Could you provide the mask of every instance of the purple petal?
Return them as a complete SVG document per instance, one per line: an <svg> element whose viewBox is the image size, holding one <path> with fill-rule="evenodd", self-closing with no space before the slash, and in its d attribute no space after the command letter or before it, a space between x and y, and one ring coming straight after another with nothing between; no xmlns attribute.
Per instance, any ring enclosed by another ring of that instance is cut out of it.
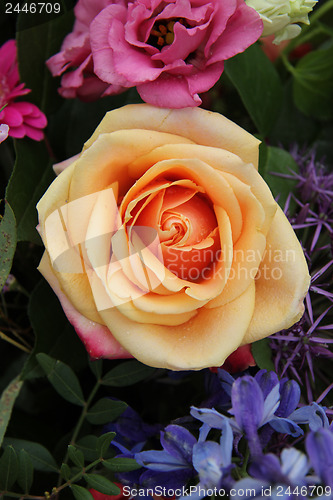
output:
<svg viewBox="0 0 333 500"><path fill-rule="evenodd" d="M173 471L181 469L187 469L190 465L184 461L172 456L165 451L153 450L149 451L145 451L135 454L135 460L141 465L151 470L167 472L168 471Z"/></svg>
<svg viewBox="0 0 333 500"><path fill-rule="evenodd" d="M303 430L292 420L290 419L279 417L275 417L269 421L269 423L274 430L281 433L290 435L294 437L297 437L303 434Z"/></svg>
<svg viewBox="0 0 333 500"><path fill-rule="evenodd" d="M258 383L260 387L263 394L264 398L270 393L273 388L274 387L279 384L279 382L277 374L273 371L267 372L267 370L260 370L254 377L254 378Z"/></svg>
<svg viewBox="0 0 333 500"><path fill-rule="evenodd" d="M333 448L333 435L331 431L327 429L320 429L316 432L312 432L308 435L305 443L306 449L312 465L316 473L327 486L333 487L333 456L332 452Z"/></svg>
<svg viewBox="0 0 333 500"><path fill-rule="evenodd" d="M293 380L285 380L280 382L280 404L275 414L276 416L281 417L287 417L296 409L300 399L301 393L299 385Z"/></svg>
<svg viewBox="0 0 333 500"><path fill-rule="evenodd" d="M239 378L234 382L232 389L232 407L234 415L239 426L243 429L258 429L262 420L264 408L264 401L262 392L259 385L256 380L249 376L246 376Z"/></svg>
<svg viewBox="0 0 333 500"><path fill-rule="evenodd" d="M163 447L169 454L178 459L185 462L191 463L192 457L192 451L193 447L197 442L194 436L186 429L180 426L176 425L170 425L166 427L165 432L161 432L161 443Z"/></svg>

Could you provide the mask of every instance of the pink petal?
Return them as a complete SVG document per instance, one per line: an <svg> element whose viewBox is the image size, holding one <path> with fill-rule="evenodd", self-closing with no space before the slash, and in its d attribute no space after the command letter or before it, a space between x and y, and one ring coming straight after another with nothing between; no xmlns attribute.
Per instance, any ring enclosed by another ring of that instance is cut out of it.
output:
<svg viewBox="0 0 333 500"><path fill-rule="evenodd" d="M9 125L11 127L17 127L23 124L23 118L21 113L17 110L15 108L13 105L9 104L3 111L3 121Z"/></svg>
<svg viewBox="0 0 333 500"><path fill-rule="evenodd" d="M24 125L21 125L17 127L10 127L8 135L14 138L23 138L25 135L25 129Z"/></svg>
<svg viewBox="0 0 333 500"><path fill-rule="evenodd" d="M188 85L191 95L208 91L219 79L223 71L224 67L224 62L218 62L208 66L203 71L199 71L192 75L189 75L187 78Z"/></svg>
<svg viewBox="0 0 333 500"><path fill-rule="evenodd" d="M17 65L16 60L16 44L15 40L11 39L13 40L9 40L0 47L0 72L4 75L8 74L11 68ZM17 80L18 82L18 77Z"/></svg>
<svg viewBox="0 0 333 500"><path fill-rule="evenodd" d="M191 95L186 78L184 77L175 76L164 73L161 77L154 81L145 83L137 86L137 90L142 99L148 103L159 107L172 108L180 108L197 106L201 104L201 100L197 94Z"/></svg>
<svg viewBox="0 0 333 500"><path fill-rule="evenodd" d="M239 5L237 10L230 20L225 30L212 48L213 55L209 60L210 64L223 60L226 60L235 55L242 52L256 41L262 33L263 29L263 24L258 13L253 9L249 7L244 3L239 1Z"/></svg>
<svg viewBox="0 0 333 500"><path fill-rule="evenodd" d="M33 111L34 108L32 104L28 102L23 102L19 101L21 102L16 102L11 104L11 106L12 106L23 115L30 115Z"/></svg>
<svg viewBox="0 0 333 500"><path fill-rule="evenodd" d="M130 86L124 77L116 73L114 66L113 54L113 50L110 45L109 40L109 32L112 26L119 24L119 30L124 32L123 24L126 19L126 9L117 9L115 5L110 5L109 7L104 9L94 20L91 24L90 29L91 48L94 64L94 72L103 81L113 84L125 86ZM124 33L121 34L124 40Z"/></svg>
<svg viewBox="0 0 333 500"><path fill-rule="evenodd" d="M36 128L32 127L31 127L28 125L24 124L25 134L28 137L36 141L40 141L43 140L44 136L44 133L40 130Z"/></svg>
<svg viewBox="0 0 333 500"><path fill-rule="evenodd" d="M174 26L174 40L172 44L163 48L159 53L152 56L152 60L160 60L165 64L169 64L178 59L184 60L193 52L198 48L205 38L207 25L205 24L196 28L188 29L180 23L176 23Z"/></svg>

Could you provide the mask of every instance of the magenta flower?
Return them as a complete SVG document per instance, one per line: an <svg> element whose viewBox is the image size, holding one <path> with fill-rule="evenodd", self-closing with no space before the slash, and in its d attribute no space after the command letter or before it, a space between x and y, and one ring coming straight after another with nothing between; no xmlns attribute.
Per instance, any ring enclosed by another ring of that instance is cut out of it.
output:
<svg viewBox="0 0 333 500"><path fill-rule="evenodd" d="M66 37L60 53L52 57L47 63L53 75L59 75L70 69L62 78L60 92L65 97L94 98L120 92L135 85L143 101L162 107L180 108L201 105L201 100L198 94L209 90L221 76L224 66L224 61L243 51L259 38L264 27L257 12L245 4L245 0L212 0L208 2L201 0L101 0L94 2L87 0L79 0L75 9L76 20L73 32Z"/></svg>
<svg viewBox="0 0 333 500"><path fill-rule="evenodd" d="M93 20L112 0L79 0L74 10L75 14L75 21L73 30L65 39L61 47L61 51L50 58L46 63L53 76L62 76L59 92L64 98L73 98L77 97L84 101L91 101L108 95L117 94L125 90L122 86L106 83L99 78L94 72L93 67L93 61L90 43L90 25ZM125 5L124 1L118 0L118 4Z"/></svg>
<svg viewBox="0 0 333 500"><path fill-rule="evenodd" d="M18 139L26 136L38 141L42 140L44 136L42 129L47 125L47 120L45 116L36 105L24 101L14 102L16 98L29 93L31 89L25 88L25 84L19 82L19 77L17 61L17 52L15 40L8 40L0 49L0 109L5 106L0 113L0 123L9 125L8 135Z"/></svg>

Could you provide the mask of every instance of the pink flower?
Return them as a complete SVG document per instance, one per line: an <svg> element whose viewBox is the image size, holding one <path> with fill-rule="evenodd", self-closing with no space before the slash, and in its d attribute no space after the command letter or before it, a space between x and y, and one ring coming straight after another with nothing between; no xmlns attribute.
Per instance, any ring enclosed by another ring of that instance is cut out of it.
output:
<svg viewBox="0 0 333 500"><path fill-rule="evenodd" d="M120 92L135 85L143 101L162 107L180 108L201 105L201 100L198 94L207 91L217 82L223 71L225 60L243 51L260 37L263 27L259 14L242 0L212 0L208 2L200 0L99 0L78 0L75 10L76 19L73 31L66 38L60 52L48 60L47 64L53 75L63 75L59 91L63 97L79 97L86 100Z"/></svg>
<svg viewBox="0 0 333 500"><path fill-rule="evenodd" d="M94 71L104 81L126 87L136 86L139 93L143 100L156 106L178 108L201 105L201 100L197 93L208 91L217 81L223 72L225 60L243 51L257 40L262 33L263 25L257 12L245 4L244 0L212 0L208 2L201 0L135 0L126 6L119 2L115 2L102 10L91 23L90 38L94 63Z"/></svg>
<svg viewBox="0 0 333 500"><path fill-rule="evenodd" d="M93 69L93 62L90 43L90 36L89 29L91 23L98 13L111 3L112 0L79 0L74 10L76 19L74 25L73 30L65 39L59 53L51 57L46 63L53 76L58 76L63 75L59 92L64 98L73 98L78 97L84 101L91 101L108 95L117 94L125 90L122 86L106 83L96 76ZM122 1L118 3L125 4Z"/></svg>
<svg viewBox="0 0 333 500"><path fill-rule="evenodd" d="M4 124L1 124L0 127L0 143L4 141L8 136L9 129L8 125Z"/></svg>
<svg viewBox="0 0 333 500"><path fill-rule="evenodd" d="M42 129L47 125L47 120L44 114L33 104L25 101L13 102L16 98L29 93L31 89L25 88L25 83L19 83L19 77L17 61L17 52L15 40L8 40L0 49L0 108L6 106L0 113L0 122L9 126L8 135L18 139L26 136L38 141L42 140L44 136Z"/></svg>

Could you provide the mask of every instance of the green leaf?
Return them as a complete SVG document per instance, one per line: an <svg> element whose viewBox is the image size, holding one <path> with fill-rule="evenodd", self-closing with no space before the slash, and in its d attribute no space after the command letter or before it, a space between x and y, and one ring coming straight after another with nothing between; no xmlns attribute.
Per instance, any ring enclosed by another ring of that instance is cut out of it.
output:
<svg viewBox="0 0 333 500"><path fill-rule="evenodd" d="M81 487L83 486L75 485L71 485L70 487L73 494L76 500L94 500L94 498L90 492L85 488Z"/></svg>
<svg viewBox="0 0 333 500"><path fill-rule="evenodd" d="M117 433L112 432L108 432L108 433L103 434L99 437L97 442L96 449L100 457L104 457L107 453L109 449L111 441L112 441L116 434Z"/></svg>
<svg viewBox="0 0 333 500"><path fill-rule="evenodd" d="M18 465L16 453L12 446L7 446L5 450L0 459L0 490L8 491L16 481L18 470Z"/></svg>
<svg viewBox="0 0 333 500"><path fill-rule="evenodd" d="M121 387L128 386L141 381L150 376L156 371L155 369L147 366L139 362L134 360L135 361L127 361L122 363L118 365L113 369L108 372L102 379L101 383L105 385L117 387Z"/></svg>
<svg viewBox="0 0 333 500"><path fill-rule="evenodd" d="M69 481L71 477L72 476L70 467L66 463L62 463L60 470L61 475L65 481Z"/></svg>
<svg viewBox="0 0 333 500"><path fill-rule="evenodd" d="M48 472L60 472L54 459L48 450L42 445L38 443L20 439L14 438L4 438L4 445L11 445L19 453L22 449L26 451L30 458L35 469L39 471Z"/></svg>
<svg viewBox="0 0 333 500"><path fill-rule="evenodd" d="M36 354L42 352L71 365L75 369L79 369L87 363L87 354L83 345L71 324L69 322L63 311L56 295L46 281L43 278L31 294L28 312L29 316L36 338L34 349L25 366L22 373L22 378L27 379L42 376L44 373L36 359Z"/></svg>
<svg viewBox="0 0 333 500"><path fill-rule="evenodd" d="M97 474L84 474L84 478L90 487L98 491L107 495L118 495L120 492L120 488L105 477Z"/></svg>
<svg viewBox="0 0 333 500"><path fill-rule="evenodd" d="M10 419L15 401L19 393L23 383L17 376L6 388L3 392L1 396L0 403L0 448Z"/></svg>
<svg viewBox="0 0 333 500"><path fill-rule="evenodd" d="M17 481L24 493L28 494L33 482L33 476L34 470L33 466L32 461L28 453L23 449L19 453L19 469Z"/></svg>
<svg viewBox="0 0 333 500"><path fill-rule="evenodd" d="M140 468L141 466L136 461L136 460L129 458L111 458L113 459L108 459L103 461L102 463L105 467L113 472L127 472L135 470Z"/></svg>
<svg viewBox="0 0 333 500"><path fill-rule="evenodd" d="M280 204L282 208L290 192L294 191L294 189L297 183L297 180L288 179L274 174L291 175L292 172L298 173L298 166L290 154L285 150L275 147L268 146L266 150L263 160L260 157L259 171L269 186L275 198L278 197L279 204Z"/></svg>
<svg viewBox="0 0 333 500"><path fill-rule="evenodd" d="M57 88L59 84L59 79L54 78L44 62L58 51L65 36L71 29L73 22L73 13L70 9L66 9L63 0L61 3L61 15L53 19L51 14L47 14L43 16L36 13L32 15L28 15L23 12L18 16L16 41L17 40L18 61L21 80L25 82L26 86L33 90L29 95L29 101L33 102L45 112L50 112L61 102L61 98L57 93Z"/></svg>
<svg viewBox="0 0 333 500"><path fill-rule="evenodd" d="M98 381L101 378L103 366L103 361L101 360L90 360L89 362L89 366L91 370L95 376Z"/></svg>
<svg viewBox="0 0 333 500"><path fill-rule="evenodd" d="M58 393L66 400L76 405L83 406L85 402L81 387L78 378L72 369L67 365L59 360L56 360L44 353L40 353L35 356L43 369L48 379Z"/></svg>
<svg viewBox="0 0 333 500"><path fill-rule="evenodd" d="M54 178L54 174L51 165L48 152L44 143L33 141L29 139L20 139L15 141L16 160L13 172L9 181L6 192L6 198L10 204L15 215L17 226L17 237L18 241L29 241L40 244L40 238L36 230L37 222L38 224L37 216L36 205Z"/></svg>
<svg viewBox="0 0 333 500"><path fill-rule="evenodd" d="M88 461L94 461L99 458L99 454L97 453L97 449L98 437L94 435L86 435L77 441L76 446L77 444L77 448L81 450L83 454L85 459Z"/></svg>
<svg viewBox="0 0 333 500"><path fill-rule="evenodd" d="M333 117L333 46L327 49L317 50L309 53L300 59L293 72L294 80L294 84L293 88L295 103L300 110L304 113L320 119L329 119Z"/></svg>
<svg viewBox="0 0 333 500"><path fill-rule="evenodd" d="M274 66L263 52L258 44L254 44L248 48L245 52L239 54L225 62L225 72L236 88L245 106L258 130L262 136L266 136L274 124L279 114L282 100L282 88L279 76Z"/></svg>
<svg viewBox="0 0 333 500"><path fill-rule="evenodd" d="M0 293L5 283L7 278L10 272L15 251L17 239L16 232L16 222L14 214L8 202L5 201L5 210L3 218L0 215Z"/></svg>
<svg viewBox="0 0 333 500"><path fill-rule="evenodd" d="M256 363L260 369L265 369L268 371L274 371L274 365L272 361L272 352L269 346L269 340L266 338L252 343L251 347L251 351Z"/></svg>
<svg viewBox="0 0 333 500"><path fill-rule="evenodd" d="M69 457L74 464L81 468L85 467L84 466L84 456L81 450L80 450L71 445L68 446L68 451Z"/></svg>
<svg viewBox="0 0 333 500"><path fill-rule="evenodd" d="M106 398L102 398L88 411L86 417L89 422L96 425L103 424L110 422L121 415L127 407L126 403L120 401L116 401Z"/></svg>

